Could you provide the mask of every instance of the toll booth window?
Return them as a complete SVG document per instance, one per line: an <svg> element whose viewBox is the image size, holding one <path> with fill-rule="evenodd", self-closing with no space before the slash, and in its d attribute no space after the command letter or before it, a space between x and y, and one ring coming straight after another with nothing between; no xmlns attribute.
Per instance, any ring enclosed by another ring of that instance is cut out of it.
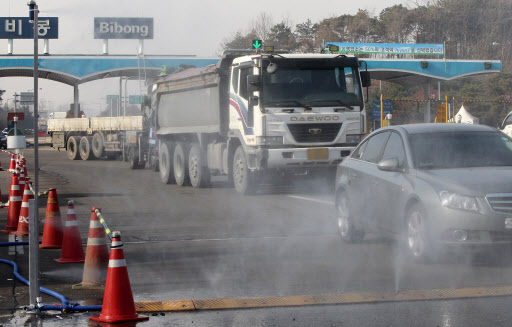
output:
<svg viewBox="0 0 512 327"><path fill-rule="evenodd" d="M248 67L248 68L241 69L240 74L240 90L239 95L243 98L247 100L248 100L247 81L247 77L251 74L252 74L253 69L252 67Z"/></svg>
<svg viewBox="0 0 512 327"><path fill-rule="evenodd" d="M239 73L240 69L238 67L234 67L236 68L233 68L232 77L232 79L231 77L233 91L236 93L238 93L238 85Z"/></svg>

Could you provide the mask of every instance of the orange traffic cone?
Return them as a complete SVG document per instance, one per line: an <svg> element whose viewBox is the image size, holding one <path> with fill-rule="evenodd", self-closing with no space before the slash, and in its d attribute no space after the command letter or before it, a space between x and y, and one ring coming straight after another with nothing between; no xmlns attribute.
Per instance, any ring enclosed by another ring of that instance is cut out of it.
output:
<svg viewBox="0 0 512 327"><path fill-rule="evenodd" d="M136 312L127 269L123 251L120 232L114 231L112 234L111 252L108 266L107 279L103 300L102 310L100 315L91 317L89 319L97 322L114 323L132 321L139 321L148 320L150 317L138 315Z"/></svg>
<svg viewBox="0 0 512 327"><path fill-rule="evenodd" d="M24 157L22 161L23 166L23 170L25 177L25 179L28 179L29 178L27 173L27 169L26 160Z"/></svg>
<svg viewBox="0 0 512 327"><path fill-rule="evenodd" d="M76 216L76 212L74 206L74 201L68 201L68 207L67 218L65 226L64 237L62 245L61 258L53 260L59 263L71 263L84 262L85 258Z"/></svg>
<svg viewBox="0 0 512 327"><path fill-rule="evenodd" d="M86 251L82 283L73 285L72 289L102 289L104 284L105 284L109 258L108 248L107 248L105 231L95 212L96 209L101 210L100 208L93 207L91 210L90 224L87 244Z"/></svg>
<svg viewBox="0 0 512 327"><path fill-rule="evenodd" d="M30 188L28 180L25 186L22 203L20 212L18 224L18 228L16 232L12 232L11 234L23 236L29 235L29 204L28 199L34 199L34 195Z"/></svg>
<svg viewBox="0 0 512 327"><path fill-rule="evenodd" d="M54 188L49 189L45 219L43 234L42 243L39 247L42 249L54 248L53 249L62 247L63 235L63 229L57 195L57 190Z"/></svg>
<svg viewBox="0 0 512 327"><path fill-rule="evenodd" d="M5 230L1 230L0 232L5 233L9 233L14 232L17 230L22 201L22 198L17 175L13 173L11 180L11 190L9 194L9 204L7 221Z"/></svg>
<svg viewBox="0 0 512 327"><path fill-rule="evenodd" d="M15 154L13 153L11 156L9 171L13 172L16 166L15 158Z"/></svg>
<svg viewBox="0 0 512 327"><path fill-rule="evenodd" d="M20 191L21 189L22 193L25 188L26 178L25 176L23 167L20 165L17 170L18 170L19 180Z"/></svg>

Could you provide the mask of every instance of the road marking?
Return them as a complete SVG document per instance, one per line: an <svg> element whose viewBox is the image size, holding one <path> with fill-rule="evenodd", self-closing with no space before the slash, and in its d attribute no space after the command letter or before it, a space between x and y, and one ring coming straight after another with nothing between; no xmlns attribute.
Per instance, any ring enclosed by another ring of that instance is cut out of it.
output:
<svg viewBox="0 0 512 327"><path fill-rule="evenodd" d="M488 297L507 296L512 296L512 286L497 286L493 287L481 287L453 289L410 290L397 292L393 291L334 294L307 295L287 296L280 296L245 298L228 298L193 300L148 301L135 302L136 312L188 311L232 309L242 309L272 307L346 304L365 303L400 302L407 301L442 300Z"/></svg>
<svg viewBox="0 0 512 327"><path fill-rule="evenodd" d="M325 204L334 205L334 202L332 201L323 200L311 198L299 196L293 195L287 195L287 197L304 200L321 203Z"/></svg>

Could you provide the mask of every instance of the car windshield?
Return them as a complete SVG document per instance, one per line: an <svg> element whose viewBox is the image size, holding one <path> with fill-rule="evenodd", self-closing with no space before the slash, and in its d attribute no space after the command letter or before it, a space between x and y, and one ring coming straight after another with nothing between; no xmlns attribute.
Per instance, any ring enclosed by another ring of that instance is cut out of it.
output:
<svg viewBox="0 0 512 327"><path fill-rule="evenodd" d="M303 107L337 107L342 106L347 107L358 106L362 106L362 99L360 81L357 72L357 68L349 67L311 67L305 66L286 67L282 66L274 73L268 73L264 68L263 77L263 101L265 106L286 107L300 106Z"/></svg>
<svg viewBox="0 0 512 327"><path fill-rule="evenodd" d="M410 144L413 157L413 161L416 168L421 169L464 168L469 167L502 166L512 166L512 141L500 132L450 132L448 133L422 133L410 135Z"/></svg>

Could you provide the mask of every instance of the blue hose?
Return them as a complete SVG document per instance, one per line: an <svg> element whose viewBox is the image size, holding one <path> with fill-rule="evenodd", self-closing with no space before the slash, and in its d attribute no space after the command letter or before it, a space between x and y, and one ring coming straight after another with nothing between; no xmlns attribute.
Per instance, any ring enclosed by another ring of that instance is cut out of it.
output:
<svg viewBox="0 0 512 327"><path fill-rule="evenodd" d="M70 305L66 297L61 294L43 287L39 287L41 292L57 298L62 301L62 305L44 305L38 308L42 311L47 310L56 310L65 312L80 311L102 311L102 305L90 306L79 306L78 304ZM30 285L30 282L21 276L18 272L18 267L15 262L2 259L0 259L0 263L8 264L14 267L14 274L16 278L26 285ZM29 243L27 242L8 242L11 243L16 243L17 245L21 245L21 243ZM0 242L0 247L2 244Z"/></svg>

